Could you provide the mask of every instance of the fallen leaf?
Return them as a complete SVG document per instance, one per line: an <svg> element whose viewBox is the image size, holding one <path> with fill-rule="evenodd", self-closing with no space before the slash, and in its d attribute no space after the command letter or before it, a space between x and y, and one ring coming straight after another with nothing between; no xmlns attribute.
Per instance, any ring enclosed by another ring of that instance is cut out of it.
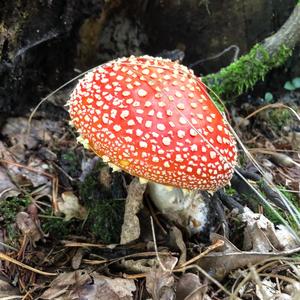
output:
<svg viewBox="0 0 300 300"><path fill-rule="evenodd" d="M285 236L281 234L279 239L277 235L277 231L273 223L261 214L253 213L249 208L245 207L244 211L241 215L241 220L247 224L244 230L244 250L249 250L266 253L295 248L296 242L292 237L291 233ZM289 241L293 242L293 246L288 246Z"/></svg>
<svg viewBox="0 0 300 300"><path fill-rule="evenodd" d="M1 276L0 277L0 299L7 299L11 300L20 299L20 295L21 296L17 288L16 288L9 284L5 278Z"/></svg>
<svg viewBox="0 0 300 300"><path fill-rule="evenodd" d="M285 250L290 250L294 249L299 245L295 239L295 238L288 229L283 225L281 224L276 226L276 236Z"/></svg>
<svg viewBox="0 0 300 300"><path fill-rule="evenodd" d="M157 259L155 258L148 258L146 259L141 259L135 260L137 259L127 260L121 260L119 263L120 267L121 267L126 270L126 273L146 273L150 272L151 268L157 265Z"/></svg>
<svg viewBox="0 0 300 300"><path fill-rule="evenodd" d="M118 278L110 278L94 272L90 274L82 269L71 273L64 273L60 275L50 284L50 288L45 291L40 298L50 300L67 300L71 299L86 300L129 300L133 299L133 293L136 289L136 287L133 280Z"/></svg>
<svg viewBox="0 0 300 300"><path fill-rule="evenodd" d="M18 162L25 160L25 150L23 149L21 150L22 154L12 155L11 148L8 150L3 143L0 142L0 159L3 159L3 164L6 168L5 173L16 185L20 186L29 184L34 187L38 187L42 185L50 185L50 181L49 177L45 175L49 168L50 167L39 158L33 155L29 157L26 164ZM1 167L0 174L0 187L1 185L1 181L5 181L1 177L3 172Z"/></svg>
<svg viewBox="0 0 300 300"><path fill-rule="evenodd" d="M44 238L44 235L36 221L32 216L25 212L19 212L16 216L16 222L17 226L21 231L23 235L27 237L34 247L36 242Z"/></svg>
<svg viewBox="0 0 300 300"><path fill-rule="evenodd" d="M206 286L202 285L199 278L200 277L195 274L191 273L186 273L182 275L177 283L176 288L176 299L191 300L202 300L204 299L204 295L206 292ZM206 298L207 300L210 298Z"/></svg>
<svg viewBox="0 0 300 300"><path fill-rule="evenodd" d="M45 176L43 173L47 172L49 170L49 166L40 159L32 156L29 160L26 166L35 171L32 171L26 168L19 168L22 176L28 180L34 188L44 184L48 184L51 182L50 181L49 177Z"/></svg>
<svg viewBox="0 0 300 300"><path fill-rule="evenodd" d="M20 193L19 189L16 186L11 180L11 179L7 173L6 169L5 169L2 167L0 167L0 199L2 200L6 200L7 198L14 197L18 196Z"/></svg>
<svg viewBox="0 0 300 300"><path fill-rule="evenodd" d="M120 244L126 244L139 238L140 234L140 227L139 220L137 214L142 206L143 196L146 189L146 184L140 184L138 178L134 178L130 184L128 188L128 194L126 199L124 219L122 227L121 235Z"/></svg>
<svg viewBox="0 0 300 300"><path fill-rule="evenodd" d="M33 119L31 123L30 129L30 133L28 136L28 118L20 117L15 118L8 118L5 124L2 129L2 134L7 136L13 146L18 144L24 146L26 145L27 149L32 149L38 146L41 141L48 142L52 140L54 136L58 134L62 134L64 127L61 122L53 121L45 119L41 120L37 120Z"/></svg>
<svg viewBox="0 0 300 300"><path fill-rule="evenodd" d="M88 272L82 271L77 271L69 273L65 273L61 274L52 281L49 288L40 296L41 299L45 299L52 300L52 299L63 300L72 299L72 296L79 294L81 289L86 285L92 284L92 279Z"/></svg>
<svg viewBox="0 0 300 300"><path fill-rule="evenodd" d="M162 267L159 263L151 269L151 271L147 274L146 279L146 286L147 290L152 296L153 300L168 300L175 299L174 282L174 277L172 271L177 263L178 259L174 257L170 256L161 260L162 265L163 263L164 269Z"/></svg>
<svg viewBox="0 0 300 300"><path fill-rule="evenodd" d="M85 208L79 204L79 200L77 196L72 192L68 191L63 193L62 192L61 199L59 199L57 203L59 212L64 214L65 216L65 220L68 221L73 218L81 219L82 220L86 218L87 216L87 212Z"/></svg>
<svg viewBox="0 0 300 300"><path fill-rule="evenodd" d="M257 297L261 300L270 299L275 296L276 292L276 283L271 281L269 278L265 278L259 283L261 284L256 284L255 288Z"/></svg>
<svg viewBox="0 0 300 300"><path fill-rule="evenodd" d="M293 281L295 282L288 284L287 284L284 290L285 293L289 295L290 295L293 300L298 299L300 299L300 282Z"/></svg>
<svg viewBox="0 0 300 300"><path fill-rule="evenodd" d="M233 270L245 267L249 265L253 265L269 258L290 255L299 251L300 251L299 247L292 250L282 251L277 251L275 248L273 252L242 251L232 244L229 240L222 236L213 232L210 237L212 244L218 240L224 240L224 246L218 248L218 251L208 253L208 254L200 259L197 263L199 266L205 270L212 276L219 280L221 280L228 274Z"/></svg>
<svg viewBox="0 0 300 300"><path fill-rule="evenodd" d="M89 292L86 299L97 300L95 299L104 300L128 300L133 299L133 292L137 291L135 285L134 280L119 278L110 278L96 273L92 275L94 281L93 292Z"/></svg>

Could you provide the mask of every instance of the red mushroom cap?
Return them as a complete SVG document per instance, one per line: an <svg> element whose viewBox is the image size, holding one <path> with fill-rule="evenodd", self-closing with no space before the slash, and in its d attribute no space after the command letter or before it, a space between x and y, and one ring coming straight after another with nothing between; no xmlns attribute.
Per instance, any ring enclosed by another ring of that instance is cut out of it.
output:
<svg viewBox="0 0 300 300"><path fill-rule="evenodd" d="M81 135L81 141L106 161L116 165L130 174L167 185L190 189L214 190L227 184L232 176L237 154L236 143L230 132L227 124L207 93L205 87L199 78L194 75L193 71L175 62L165 59L147 56L137 57L131 57L118 59L101 66L86 74L76 87L71 96L69 112L73 123Z"/></svg>

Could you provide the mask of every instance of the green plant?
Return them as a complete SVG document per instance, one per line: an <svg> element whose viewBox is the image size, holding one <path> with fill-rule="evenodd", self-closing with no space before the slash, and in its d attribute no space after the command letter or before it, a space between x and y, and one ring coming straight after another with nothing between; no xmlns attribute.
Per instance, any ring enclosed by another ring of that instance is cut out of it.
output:
<svg viewBox="0 0 300 300"><path fill-rule="evenodd" d="M119 242L121 231L121 226L123 222L124 210L124 199L116 200L118 199L105 199L101 200L96 200L90 210L87 223L91 231L97 238L106 243L115 243Z"/></svg>
<svg viewBox="0 0 300 300"><path fill-rule="evenodd" d="M59 239L57 240L64 238L66 235L71 234L72 230L72 226L73 220L67 221L66 222L63 218L53 217L55 218L48 217L50 218L43 218L41 224L42 224L42 228L45 233L48 234L50 238ZM75 234L79 234L78 233L74 229ZM76 228L78 228L77 225Z"/></svg>
<svg viewBox="0 0 300 300"><path fill-rule="evenodd" d="M226 194L232 196L237 194L237 191L231 186L229 186L225 188L225 190Z"/></svg>
<svg viewBox="0 0 300 300"><path fill-rule="evenodd" d="M273 100L273 94L269 92L266 92L264 98L265 102L267 103L271 103Z"/></svg>
<svg viewBox="0 0 300 300"><path fill-rule="evenodd" d="M27 197L15 197L0 201L0 215L2 218L2 222L6 225L10 224L15 222L15 218L17 213L23 210L31 203L31 199Z"/></svg>
<svg viewBox="0 0 300 300"><path fill-rule="evenodd" d="M39 215L41 222L41 226L43 230L46 234L49 234L49 238L55 240L59 240L63 239L68 235L80 235L84 225L84 221L73 218L73 219L67 221L65 218L53 215L53 211L50 207L49 209L47 209L43 215Z"/></svg>
<svg viewBox="0 0 300 300"><path fill-rule="evenodd" d="M80 173L81 167L81 160L80 158L75 151L70 150L66 150L66 151L61 153L60 159L60 163L61 165L68 174L72 177L78 177Z"/></svg>
<svg viewBox="0 0 300 300"><path fill-rule="evenodd" d="M80 184L79 189L80 196L85 206L89 211L86 223L86 227L90 230L93 235L105 243L114 243L119 242L124 213L125 203L124 199L115 199L116 197L120 198L123 196L118 197L111 191L102 187L99 181L99 171L106 165L100 160L96 165L90 174L87 175L84 181Z"/></svg>
<svg viewBox="0 0 300 300"><path fill-rule="evenodd" d="M293 118L291 118L291 113L289 110L285 109L276 109L268 111L268 117L269 123L272 127L274 129L280 131L284 125L285 127L293 122Z"/></svg>
<svg viewBox="0 0 300 300"><path fill-rule="evenodd" d="M6 229L7 237L6 243L13 245L17 243L18 241L17 236L18 238L19 232L16 227L15 222L17 213L26 209L27 206L31 203L31 199L28 197L24 197L20 196L18 197L14 197L3 200L0 201L0 229L2 226Z"/></svg>
<svg viewBox="0 0 300 300"><path fill-rule="evenodd" d="M297 196L292 193L289 192L284 190L284 187L280 186L278 186L279 190L281 190L281 192L288 200L290 202L299 210L300 210L299 204L297 198ZM267 218L276 225L277 224L282 224L281 220L278 217L274 212L273 210L266 206L264 206L264 211ZM275 210L289 223L292 228L296 229L298 228L292 216L281 209L277 208L272 208Z"/></svg>
<svg viewBox="0 0 300 300"><path fill-rule="evenodd" d="M291 80L292 81L287 81L284 86L285 89L289 91L293 91L300 88L300 77L297 77Z"/></svg>

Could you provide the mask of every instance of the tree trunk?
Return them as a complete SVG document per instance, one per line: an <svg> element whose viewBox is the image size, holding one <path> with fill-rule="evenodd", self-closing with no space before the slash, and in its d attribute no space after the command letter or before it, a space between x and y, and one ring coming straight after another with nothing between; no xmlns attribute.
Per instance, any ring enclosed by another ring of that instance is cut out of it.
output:
<svg viewBox="0 0 300 300"><path fill-rule="evenodd" d="M233 96L235 97L240 95L255 85L258 80L263 80L269 71L284 64L291 55L296 45L300 40L300 3L295 6L295 7L292 13L288 19L278 31L260 43L256 45L245 55L235 62L224 68L215 74L211 74L203 78L203 79L218 96L224 97Z"/></svg>
<svg viewBox="0 0 300 300"><path fill-rule="evenodd" d="M75 69L82 71L108 60L120 56L146 53L156 55L164 50L183 49L186 55L184 63L189 64L199 59L205 59L221 52L230 45L236 45L240 54L246 53L252 46L278 30L290 14L295 4L294 0L252 0L229 0L225 1L213 0L200 1L196 0L127 0L89 0L85 1L75 0L62 1L58 0L16 0L2 1L0 12L0 115L21 114L37 103L42 97L76 75ZM200 74L208 74L216 71L232 62L233 53L229 51L215 59L203 62L194 70ZM295 56L296 61L299 52Z"/></svg>

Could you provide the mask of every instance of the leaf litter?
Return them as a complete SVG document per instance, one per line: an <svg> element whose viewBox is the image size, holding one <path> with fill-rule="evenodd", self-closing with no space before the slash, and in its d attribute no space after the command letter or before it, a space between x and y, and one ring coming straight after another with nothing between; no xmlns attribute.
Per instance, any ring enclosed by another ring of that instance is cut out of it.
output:
<svg viewBox="0 0 300 300"><path fill-rule="evenodd" d="M226 188L222 197L218 196L223 211L210 216L210 224L200 234L192 236L179 224L170 220L146 202L142 206L142 200L147 197L145 185L141 185L129 175L112 173L101 161L76 143L72 130L63 122L33 119L29 136L27 130L28 118L8 118L1 132L4 139L0 143L1 164L0 169L0 249L1 257L0 298L14 296L29 299L36 297L43 299L223 299L245 299L256 297L260 299L297 299L299 292L300 263L296 254L300 252L299 243L290 232L270 210L259 202L253 194L247 197L237 188ZM299 150L298 135L290 122L283 131L270 128L272 136L264 134L270 124L265 121L270 115L264 110L252 117L257 123L245 122L240 118L236 122L240 135L260 165L264 166L271 181L289 195L289 199L299 208ZM96 236L92 230L90 199L98 206L102 229L101 234ZM274 202L273 207L297 230L287 210ZM123 210L125 214L121 224L107 225L104 214L109 214L109 218L116 218ZM119 239L109 243L105 242L105 236L113 230L119 231ZM243 168L250 174L257 175L252 165L244 156ZM124 207L116 212L110 198ZM224 223L227 227L228 239L218 233L223 233ZM153 230L149 230L151 226L150 217L154 219ZM54 280L51 275L61 272ZM248 106L246 111L256 110ZM252 182L259 188L258 183Z"/></svg>

